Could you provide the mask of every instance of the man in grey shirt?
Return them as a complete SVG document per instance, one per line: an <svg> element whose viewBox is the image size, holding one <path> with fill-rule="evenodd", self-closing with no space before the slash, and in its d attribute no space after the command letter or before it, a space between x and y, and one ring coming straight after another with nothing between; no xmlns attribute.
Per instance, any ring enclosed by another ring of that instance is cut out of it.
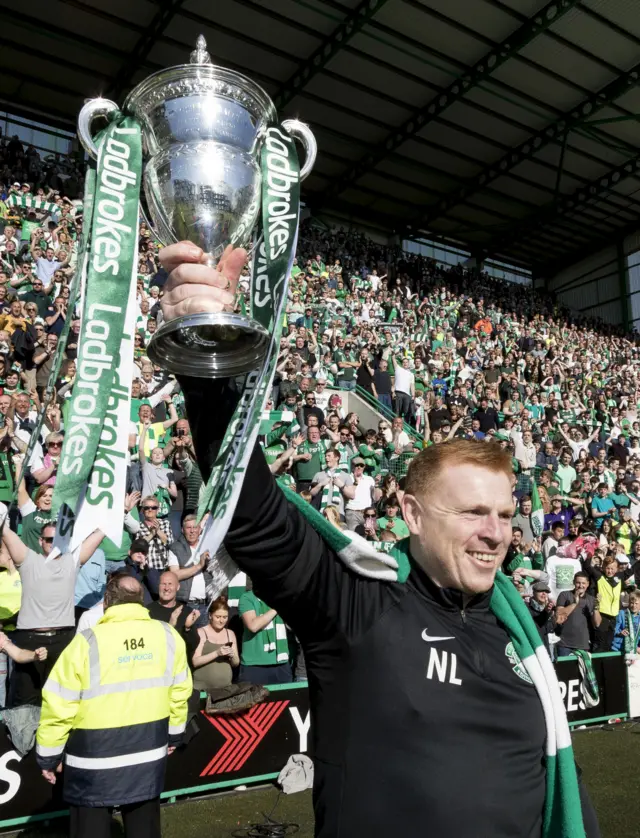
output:
<svg viewBox="0 0 640 838"><path fill-rule="evenodd" d="M580 571L574 575L574 592L564 591L559 594L556 603L556 621L560 635L560 640L557 646L558 656L569 656L575 649L589 652L591 643L590 638L592 629L598 628L601 622L598 599L587 593L589 582L589 578L586 573Z"/></svg>
<svg viewBox="0 0 640 838"><path fill-rule="evenodd" d="M530 496L524 495L520 500L518 513L512 518L512 526L518 527L522 530L523 536L522 540L524 545L531 545L534 539L534 535L531 523L532 500Z"/></svg>
<svg viewBox="0 0 640 838"><path fill-rule="evenodd" d="M29 549L9 527L7 521L2 531L2 539L21 577L22 597L14 639L15 646L30 650L45 646L49 652L46 660L16 666L11 685L11 706L40 705L42 688L60 654L73 638L75 631L74 596L76 577L80 567L86 563L104 538L102 531L96 530L82 542L77 563L72 553L64 553L51 560L46 560L52 550L56 528L54 523L43 526L39 540L42 554ZM0 524L6 516L6 506L0 503Z"/></svg>

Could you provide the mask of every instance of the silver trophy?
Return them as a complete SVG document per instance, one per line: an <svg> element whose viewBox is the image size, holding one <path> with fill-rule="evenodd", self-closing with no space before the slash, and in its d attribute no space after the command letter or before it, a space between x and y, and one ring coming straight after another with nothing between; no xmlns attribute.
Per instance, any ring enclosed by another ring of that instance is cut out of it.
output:
<svg viewBox="0 0 640 838"><path fill-rule="evenodd" d="M132 90L121 110L137 119L141 125L144 163L143 188L151 228L163 245L187 239L202 247L213 267L228 246L249 248L261 207L261 183L260 152L266 129L277 121L276 108L266 92L251 80L235 72L212 65L202 34L189 64L179 65L154 73ZM256 368L266 352L269 336L265 327L249 317L225 311L217 313L200 313L183 316L159 327L147 349L152 360L171 372L211 378L235 376ZM85 150L97 160L98 150L92 136L92 122L97 117L107 117L119 107L110 100L99 98L86 102L78 118L78 136ZM285 120L280 124L304 146L305 160L300 172L301 181L310 173L315 161L318 146L309 127L296 120Z"/></svg>

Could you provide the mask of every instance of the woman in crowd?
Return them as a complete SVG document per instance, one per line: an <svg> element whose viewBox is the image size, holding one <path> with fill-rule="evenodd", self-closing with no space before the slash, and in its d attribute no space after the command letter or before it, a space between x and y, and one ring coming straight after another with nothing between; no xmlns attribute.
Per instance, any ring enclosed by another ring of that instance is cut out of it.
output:
<svg viewBox="0 0 640 838"><path fill-rule="evenodd" d="M381 486L382 494L377 504L377 508L381 516L384 513L387 502L391 497L395 496L398 489L398 482L396 477L393 473L388 473L383 477Z"/></svg>
<svg viewBox="0 0 640 838"><path fill-rule="evenodd" d="M229 614L226 596L220 596L212 602L209 608L209 624L197 630L197 645L192 655L194 689L208 692L231 684L233 679L233 671L240 663L235 633L228 628Z"/></svg>
<svg viewBox="0 0 640 838"><path fill-rule="evenodd" d="M18 490L18 504L20 513L22 517L22 532L21 537L23 542L28 548L37 552L41 550L39 540L42 528L46 524L53 522L55 518L51 509L53 494L53 487L49 485L42 485L37 489L33 501L29 496L23 479Z"/></svg>
<svg viewBox="0 0 640 838"><path fill-rule="evenodd" d="M611 520L605 517L602 524L599 535L599 542L600 546L607 547L613 538L613 526Z"/></svg>

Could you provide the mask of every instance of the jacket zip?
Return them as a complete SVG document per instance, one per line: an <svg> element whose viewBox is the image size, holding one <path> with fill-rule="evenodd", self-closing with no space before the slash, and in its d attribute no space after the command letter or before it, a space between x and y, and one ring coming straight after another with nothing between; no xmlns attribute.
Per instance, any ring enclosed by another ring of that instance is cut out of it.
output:
<svg viewBox="0 0 640 838"><path fill-rule="evenodd" d="M484 663L484 657L480 648L474 642L473 647L473 655L474 665L478 674L483 678L486 678ZM467 630L468 624L465 609L461 607L460 614L463 629Z"/></svg>

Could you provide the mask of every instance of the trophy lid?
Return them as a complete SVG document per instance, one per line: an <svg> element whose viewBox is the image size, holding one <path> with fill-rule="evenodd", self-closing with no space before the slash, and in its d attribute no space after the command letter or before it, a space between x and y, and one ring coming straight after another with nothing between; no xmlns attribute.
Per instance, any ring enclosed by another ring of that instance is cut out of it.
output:
<svg viewBox="0 0 640 838"><path fill-rule="evenodd" d="M266 91L252 80L237 72L214 65L208 52L205 37L201 34L197 37L196 48L190 53L190 63L183 64L159 70L140 82L128 95L123 106L123 110L143 120L157 106L167 101L203 94L223 97L239 103L252 113L259 120L275 121L277 114L271 99Z"/></svg>

